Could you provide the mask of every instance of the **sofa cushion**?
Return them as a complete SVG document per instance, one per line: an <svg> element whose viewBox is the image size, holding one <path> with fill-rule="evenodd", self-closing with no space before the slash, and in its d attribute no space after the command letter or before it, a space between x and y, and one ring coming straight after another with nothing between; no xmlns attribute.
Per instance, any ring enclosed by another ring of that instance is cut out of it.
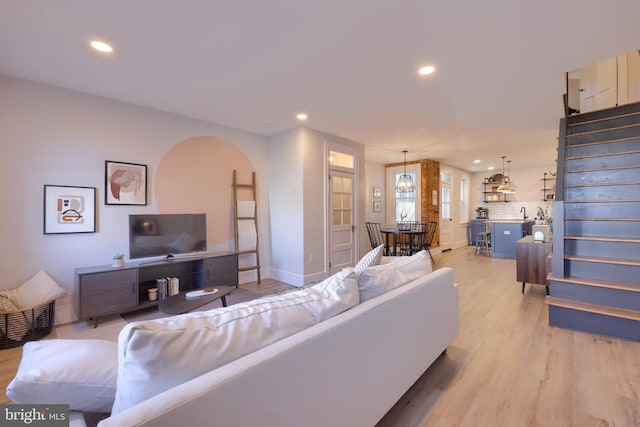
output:
<svg viewBox="0 0 640 427"><path fill-rule="evenodd" d="M300 295L291 292L276 299L265 300L260 299L203 312L194 312L167 318L131 323L125 326L118 336L118 374L116 395L112 413L118 413L161 392L194 378L281 339L314 325L318 322L304 305L318 298L314 295Z"/></svg>
<svg viewBox="0 0 640 427"><path fill-rule="evenodd" d="M423 276L432 272L432 267L430 259L426 251L423 250L409 257L400 257L392 262L370 267L365 269L361 272L356 274L359 287L360 303L366 301L412 281L419 277Z"/></svg>
<svg viewBox="0 0 640 427"><path fill-rule="evenodd" d="M53 339L40 341L28 342L24 345L22 358L15 377L7 387L6 394L16 404L68 404L71 410L94 412L110 412L116 391L117 365L117 344L111 341L90 339L72 340Z"/></svg>
<svg viewBox="0 0 640 427"><path fill-rule="evenodd" d="M362 258L356 265L354 269L358 273L368 267L372 266L379 265L381 261L383 253L384 245L380 245L370 251L364 256Z"/></svg>

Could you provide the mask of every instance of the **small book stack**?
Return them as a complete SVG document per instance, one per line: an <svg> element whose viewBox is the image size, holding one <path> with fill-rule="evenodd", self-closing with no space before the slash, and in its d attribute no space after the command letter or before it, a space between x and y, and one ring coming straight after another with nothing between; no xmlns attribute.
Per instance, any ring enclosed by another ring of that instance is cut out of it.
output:
<svg viewBox="0 0 640 427"><path fill-rule="evenodd" d="M165 278L160 278L156 279L156 286L158 290L158 300L162 301L163 300L171 296L175 295L179 293L179 279L176 277L167 277Z"/></svg>

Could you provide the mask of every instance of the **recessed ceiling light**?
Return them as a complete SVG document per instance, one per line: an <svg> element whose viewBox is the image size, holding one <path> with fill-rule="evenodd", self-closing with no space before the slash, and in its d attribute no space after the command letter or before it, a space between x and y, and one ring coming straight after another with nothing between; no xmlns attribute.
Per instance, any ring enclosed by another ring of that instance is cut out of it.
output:
<svg viewBox="0 0 640 427"><path fill-rule="evenodd" d="M431 65L427 65L419 68L418 73L421 75L429 75L431 74L435 71L435 67Z"/></svg>
<svg viewBox="0 0 640 427"><path fill-rule="evenodd" d="M305 113L298 113L296 116L297 119L300 120L306 120L308 117L309 116Z"/></svg>
<svg viewBox="0 0 640 427"><path fill-rule="evenodd" d="M101 52L108 53L112 52L113 48L108 44L104 42L96 40L92 40L90 44L95 49Z"/></svg>
<svg viewBox="0 0 640 427"><path fill-rule="evenodd" d="M496 168L492 166L491 166L487 168L489 169L487 170L493 170Z"/></svg>
<svg viewBox="0 0 640 427"><path fill-rule="evenodd" d="M477 159L473 161L475 164L476 162L476 164L481 162L481 160Z"/></svg>

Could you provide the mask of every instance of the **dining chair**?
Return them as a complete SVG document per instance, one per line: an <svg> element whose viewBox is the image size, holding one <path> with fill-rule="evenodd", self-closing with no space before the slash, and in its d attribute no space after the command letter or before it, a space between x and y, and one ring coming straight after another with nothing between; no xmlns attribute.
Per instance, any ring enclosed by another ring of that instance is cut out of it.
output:
<svg viewBox="0 0 640 427"><path fill-rule="evenodd" d="M404 221L397 223L399 234L397 240L397 251L399 251L400 255L409 256L419 251L421 246L421 224L416 221Z"/></svg>
<svg viewBox="0 0 640 427"><path fill-rule="evenodd" d="M372 249L377 247L382 244L386 244L381 231L381 223L365 222L365 223L369 237L370 242ZM385 245L385 253L388 249Z"/></svg>
<svg viewBox="0 0 640 427"><path fill-rule="evenodd" d="M428 223L427 229L425 232L422 243L422 248L427 250L431 259L431 261L435 266L435 261L430 251L430 248L433 244L433 240L437 229L438 223L437 221L432 221Z"/></svg>

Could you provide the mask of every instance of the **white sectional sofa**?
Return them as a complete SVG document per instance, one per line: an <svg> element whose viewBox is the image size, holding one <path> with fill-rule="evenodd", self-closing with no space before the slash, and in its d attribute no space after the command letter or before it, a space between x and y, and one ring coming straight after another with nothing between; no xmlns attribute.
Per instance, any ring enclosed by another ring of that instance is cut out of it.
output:
<svg viewBox="0 0 640 427"><path fill-rule="evenodd" d="M173 316L174 322L154 320L122 330L118 345L118 389L129 389L117 391L112 414L98 423L99 427L148 426L323 426L357 426L370 427L376 424L404 393L445 350L458 333L458 293L451 268L441 268L432 272L430 260L423 253L418 269L410 266L388 264L343 272L340 283L325 287L323 297L331 299L343 308L337 309L324 298L320 303L324 308L312 312L311 325L233 360L186 380L174 378L170 370L164 376L157 370L172 366L171 356L165 361L162 352L140 354L140 349L153 347L154 334L143 334L134 339L139 332L160 329L180 330L183 319ZM200 361L219 358L214 345L204 337L202 346L192 346L174 361L180 367L180 360L189 361L197 350ZM145 378L151 384L164 383L165 390L149 397L133 397L125 393L138 387ZM83 425L83 419L74 413L72 425ZM30 367L21 365L16 380L27 371ZM353 283L355 279L358 296L353 305ZM186 322L200 322L203 315L198 314ZM126 380L121 377L129 374L138 379ZM279 299L278 308L287 305ZM12 385L6 391L11 398ZM242 325L254 329L253 323Z"/></svg>

